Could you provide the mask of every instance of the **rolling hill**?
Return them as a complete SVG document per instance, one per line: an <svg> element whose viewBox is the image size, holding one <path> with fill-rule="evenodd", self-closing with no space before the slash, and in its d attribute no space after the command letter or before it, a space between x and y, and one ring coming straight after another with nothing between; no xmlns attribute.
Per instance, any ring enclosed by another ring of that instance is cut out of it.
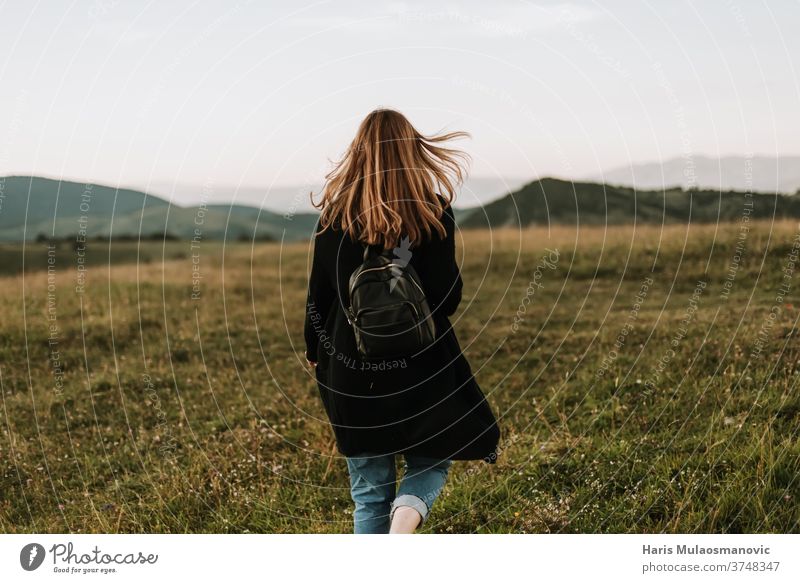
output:
<svg viewBox="0 0 800 583"><path fill-rule="evenodd" d="M721 192L711 190L699 191L685 191L677 188L670 190L643 190L586 182L573 182L550 178L544 178L530 183L513 193L475 210L460 219L461 228L477 228L510 226L515 227L539 224L571 224L590 225L638 223L674 223L691 221L703 223L738 220L749 208L751 219L790 218L800 218L800 197L789 195L748 194L739 191Z"/></svg>
<svg viewBox="0 0 800 583"><path fill-rule="evenodd" d="M0 177L0 242L19 242L43 237L59 239L74 236L84 229L88 237L139 238L157 238L166 236L190 240L195 234L195 229L200 229L202 239L229 240L249 239L266 240L299 240L309 238L318 217L311 213L299 213L288 218L283 215L255 207L227 204L192 207L177 206L156 195L128 189L26 176Z"/></svg>

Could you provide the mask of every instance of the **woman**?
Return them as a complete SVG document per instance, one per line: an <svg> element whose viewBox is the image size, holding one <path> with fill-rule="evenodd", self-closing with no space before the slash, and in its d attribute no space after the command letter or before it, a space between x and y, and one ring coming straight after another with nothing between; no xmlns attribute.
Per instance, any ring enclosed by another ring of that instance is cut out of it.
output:
<svg viewBox="0 0 800 583"><path fill-rule="evenodd" d="M474 378L449 322L461 299L462 281L455 257L454 218L451 206L457 185L462 181L465 154L441 144L466 134L458 132L437 136L423 136L398 112L381 108L367 115L342 160L329 175L319 203L321 214L316 234L305 321L306 359L315 372L321 398L334 431L338 449L347 459L353 501L355 533L410 533L423 523L443 487L452 460L483 459L493 464L499 435L497 423ZM394 255L399 264L412 267L421 282L435 326L435 341L415 354L377 361L361 357L347 315L350 305L348 284L351 274L362 264L366 245ZM395 456L401 453L405 460L404 476L396 493Z"/></svg>

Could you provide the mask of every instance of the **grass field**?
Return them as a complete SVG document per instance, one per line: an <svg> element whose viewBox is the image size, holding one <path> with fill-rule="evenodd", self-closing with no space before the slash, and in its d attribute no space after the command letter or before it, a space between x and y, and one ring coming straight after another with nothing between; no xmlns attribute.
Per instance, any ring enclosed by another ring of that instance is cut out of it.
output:
<svg viewBox="0 0 800 583"><path fill-rule="evenodd" d="M800 225L788 222L698 226L565 228L460 233L466 295L453 323L479 381L502 423L503 439L498 464L456 462L449 483L424 530L434 532L800 532L800 337L800 276L795 245ZM2 390L0 457L0 530L4 532L347 532L352 528L345 462L338 456L313 381L303 362L302 330L308 248L306 244L200 244L170 242L167 253L149 247L146 261L136 262L136 243L119 243L126 262L107 267L100 253L79 275L74 251L66 244L49 255L40 248L27 259L26 274L1 277L0 382Z"/></svg>

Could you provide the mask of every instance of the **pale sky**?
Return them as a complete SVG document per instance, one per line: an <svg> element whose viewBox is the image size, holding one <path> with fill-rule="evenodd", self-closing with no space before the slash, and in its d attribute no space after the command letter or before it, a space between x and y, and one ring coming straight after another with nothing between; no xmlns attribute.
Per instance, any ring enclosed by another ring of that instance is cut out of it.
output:
<svg viewBox="0 0 800 583"><path fill-rule="evenodd" d="M473 138L461 144L473 157L472 175L493 180L533 178L544 175L578 178L632 162L659 160L690 153L714 156L752 153L771 156L800 153L800 2L779 0L504 2L264 1L124 2L111 0L30 2L20 0L0 4L0 174L34 174L143 187L168 184L257 187L319 184L331 160L341 155L363 115L378 106L402 110L421 131L467 130Z"/></svg>

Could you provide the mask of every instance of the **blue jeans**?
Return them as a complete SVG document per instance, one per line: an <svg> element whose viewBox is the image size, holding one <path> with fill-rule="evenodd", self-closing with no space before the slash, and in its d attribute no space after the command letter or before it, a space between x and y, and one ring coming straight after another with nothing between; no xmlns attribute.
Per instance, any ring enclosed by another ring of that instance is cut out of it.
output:
<svg viewBox="0 0 800 583"><path fill-rule="evenodd" d="M364 456L347 458L351 487L351 496L355 504L354 517L354 534L385 534L389 532L391 519L396 508L402 506L409 506L417 510L422 518L420 525L424 522L435 500L441 492L446 480L451 461L434 459L412 455L405 455L404 473L398 490L395 495L396 481L395 455L371 456L365 453Z"/></svg>

